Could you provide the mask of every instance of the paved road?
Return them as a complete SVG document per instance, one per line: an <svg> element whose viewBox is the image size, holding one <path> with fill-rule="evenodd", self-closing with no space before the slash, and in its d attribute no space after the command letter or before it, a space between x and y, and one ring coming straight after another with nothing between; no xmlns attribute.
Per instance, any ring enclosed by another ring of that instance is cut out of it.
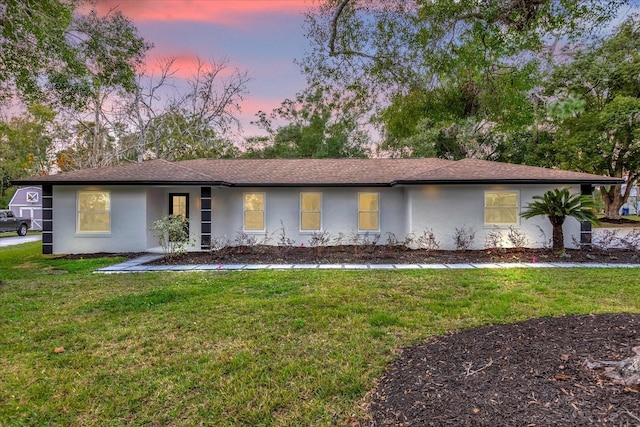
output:
<svg viewBox="0 0 640 427"><path fill-rule="evenodd" d="M16 245L24 243L38 241L42 239L40 234L35 235L31 235L27 234L26 236L12 236L8 237L4 236L0 237L0 247Z"/></svg>

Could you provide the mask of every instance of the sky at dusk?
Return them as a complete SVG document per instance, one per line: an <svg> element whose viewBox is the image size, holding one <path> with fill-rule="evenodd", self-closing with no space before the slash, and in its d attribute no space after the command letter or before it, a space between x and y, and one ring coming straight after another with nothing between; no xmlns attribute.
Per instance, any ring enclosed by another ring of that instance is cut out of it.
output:
<svg viewBox="0 0 640 427"><path fill-rule="evenodd" d="M294 60L302 57L309 46L303 32L304 12L312 6L308 0L102 0L98 4L98 10L103 13L111 9L118 10L134 22L141 35L156 47L147 55L150 68L156 66L160 58L175 57L176 77L191 75L199 57L204 61L228 59L230 69L246 70L251 78L240 116L245 137L264 133L250 123L259 109L269 113L286 98L292 98L305 87L305 80Z"/></svg>

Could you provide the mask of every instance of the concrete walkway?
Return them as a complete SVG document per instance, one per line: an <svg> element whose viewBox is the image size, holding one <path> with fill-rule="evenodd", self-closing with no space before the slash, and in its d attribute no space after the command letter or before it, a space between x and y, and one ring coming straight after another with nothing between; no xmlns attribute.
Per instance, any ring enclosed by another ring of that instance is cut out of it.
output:
<svg viewBox="0 0 640 427"><path fill-rule="evenodd" d="M195 265L145 265L146 263L161 259L163 255L149 254L141 257L96 270L97 273L122 273L145 272L172 271L177 272L192 271L269 270L294 270L307 269L330 270L390 270L423 269L427 270L444 269L484 269L507 268L569 268L573 267L588 268L638 268L640 264L573 263L569 262L555 263L544 262L528 263L481 263L459 264L218 264L211 265L207 264Z"/></svg>
<svg viewBox="0 0 640 427"><path fill-rule="evenodd" d="M26 236L13 236L7 237L3 236L0 240L0 247L12 246L30 242L38 241L42 239L42 236L39 234L35 235L31 235L27 234Z"/></svg>

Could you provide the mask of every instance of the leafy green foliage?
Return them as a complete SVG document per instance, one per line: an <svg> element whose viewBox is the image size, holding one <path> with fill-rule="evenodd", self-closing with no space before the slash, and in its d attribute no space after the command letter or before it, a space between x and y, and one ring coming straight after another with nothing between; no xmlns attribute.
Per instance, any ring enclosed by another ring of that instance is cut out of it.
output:
<svg viewBox="0 0 640 427"><path fill-rule="evenodd" d="M51 165L49 160L56 131L53 121L55 116L54 112L47 107L37 104L32 104L24 114L13 118L7 122L0 122L0 172L0 197L5 196L11 180L22 178L33 175L45 174L49 172Z"/></svg>
<svg viewBox="0 0 640 427"><path fill-rule="evenodd" d="M568 188L556 189L545 192L542 196L534 196L533 200L521 214L521 216L528 219L537 216L546 216L551 222L553 229L553 236L552 238L553 250L564 250L564 236L562 227L567 217L572 217L581 222L586 221L596 225L599 221L595 212L596 205L592 197L578 194L571 194Z"/></svg>
<svg viewBox="0 0 640 427"><path fill-rule="evenodd" d="M164 252L165 257L172 257L187 252L188 247L191 242L189 235L188 223L188 219L184 218L180 215L164 215L161 219L154 221L151 231L157 239Z"/></svg>
<svg viewBox="0 0 640 427"><path fill-rule="evenodd" d="M268 132L270 137L247 140L245 157L256 158L325 158L366 157L368 146L368 134L358 129L358 116L355 109L344 109L337 113L336 108L339 102L339 95L328 99L322 90L317 90L312 92L308 91L298 95L295 101L286 99L269 117L263 111L258 114L259 119L258 124ZM289 123L274 129L271 121L277 118Z"/></svg>
<svg viewBox="0 0 640 427"><path fill-rule="evenodd" d="M627 178L631 184L640 176L640 81L637 77L640 71L640 17L631 16L617 28L611 36L586 47L575 54L573 61L563 66L557 67L547 84L547 93L558 100L551 107L560 106L561 114L555 114L556 142L555 147L561 166L591 173ZM620 186L601 189L607 218L619 218L620 207L627 201L629 191L622 195Z"/></svg>
<svg viewBox="0 0 640 427"><path fill-rule="evenodd" d="M487 0L479 8L477 0L444 1L420 0L408 3L389 0L326 0L307 15L307 33L313 47L300 64L312 83L326 85L334 91L346 95L374 113L383 110L377 121L384 125L385 139L383 149L395 155L424 155L425 147L437 145L442 133L474 123L475 131L461 136L463 149L452 147L444 151L451 158L476 142L479 147L475 152L486 157L493 154L492 146L507 139L510 131L532 125L535 115L535 106L529 95L537 87L540 67L551 53L546 47L550 39L577 40L614 18L624 0L563 0L517 1ZM490 140L486 148L480 139Z"/></svg>
<svg viewBox="0 0 640 427"><path fill-rule="evenodd" d="M229 140L219 137L213 127L203 121L199 115L189 114L175 106L149 122L147 131L148 149L154 153L156 157L171 160L183 160L199 158L224 158L235 157L238 153L237 147Z"/></svg>
<svg viewBox="0 0 640 427"><path fill-rule="evenodd" d="M76 4L76 0L5 0L0 6L0 26L2 55L0 55L0 101L5 101L15 94L29 102L45 100L43 78L64 68L77 70L82 68L72 47L68 42L67 36Z"/></svg>

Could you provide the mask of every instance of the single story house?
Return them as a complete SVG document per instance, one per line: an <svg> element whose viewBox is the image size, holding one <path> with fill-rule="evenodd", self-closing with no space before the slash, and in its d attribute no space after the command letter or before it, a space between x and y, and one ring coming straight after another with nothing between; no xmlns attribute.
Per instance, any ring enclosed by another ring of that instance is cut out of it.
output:
<svg viewBox="0 0 640 427"><path fill-rule="evenodd" d="M548 219L542 217L525 220L519 215L535 197L554 187L570 187L573 192L591 194L592 186L620 184L620 179L575 172L471 159L456 161L429 158L417 159L203 159L180 161L155 160L16 180L13 184L42 186L43 220L43 254L150 251L160 245L151 230L154 222L168 214L180 214L189 219L190 250L205 250L221 238L232 242L254 237L259 240L283 229L289 242L308 246L312 238L320 234L369 238L379 236L381 245L392 237L401 241L409 235L419 235L429 230L440 244L440 249L456 249L454 235L456 228L476 233L469 249L483 249L491 232L514 230L527 237L529 246L544 246L552 236ZM590 242L590 226L571 219L565 223L566 245L571 248L577 242Z"/></svg>
<svg viewBox="0 0 640 427"><path fill-rule="evenodd" d="M31 218L31 230L42 231L42 187L30 186L20 188L16 191L8 205L9 209L18 217L24 217Z"/></svg>

